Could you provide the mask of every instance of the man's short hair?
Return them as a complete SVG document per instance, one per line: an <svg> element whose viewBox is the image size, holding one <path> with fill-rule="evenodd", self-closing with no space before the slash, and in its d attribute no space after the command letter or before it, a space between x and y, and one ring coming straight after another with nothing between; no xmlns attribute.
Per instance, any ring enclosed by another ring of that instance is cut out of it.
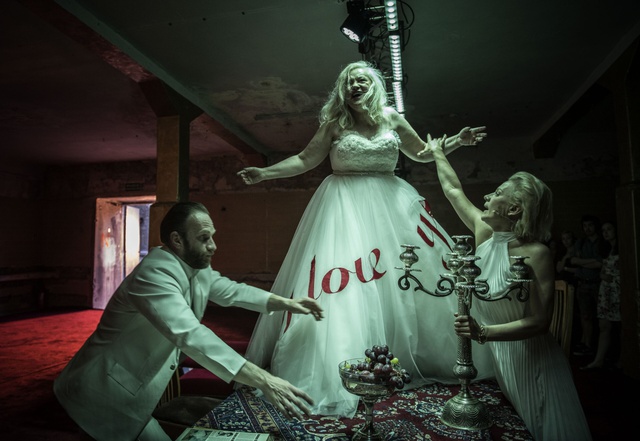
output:
<svg viewBox="0 0 640 441"><path fill-rule="evenodd" d="M201 212L209 215L207 208L202 204L198 202L178 202L170 208L161 222L160 229L160 236L162 243L169 244L170 240L170 235L173 231L177 231L180 235L184 237L186 233L185 224L188 218L194 213Z"/></svg>
<svg viewBox="0 0 640 441"><path fill-rule="evenodd" d="M584 214L586 215L583 215L581 221L582 223L586 222L590 222L594 224L597 228L599 228L601 224L599 218L593 215L588 214Z"/></svg>

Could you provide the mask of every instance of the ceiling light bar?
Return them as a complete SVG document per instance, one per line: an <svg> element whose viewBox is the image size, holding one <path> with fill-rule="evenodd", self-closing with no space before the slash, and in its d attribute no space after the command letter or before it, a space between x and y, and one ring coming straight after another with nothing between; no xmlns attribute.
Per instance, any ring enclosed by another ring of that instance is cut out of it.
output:
<svg viewBox="0 0 640 441"><path fill-rule="evenodd" d="M395 105L396 109L400 114L404 115L405 111L404 103L403 99L402 90L402 82L397 82L393 81L392 85L395 101Z"/></svg>
<svg viewBox="0 0 640 441"><path fill-rule="evenodd" d="M396 109L399 113L404 114L404 102L402 93L403 73L401 53L402 49L397 6L396 0L384 0L385 13L388 33L389 33L389 47L391 58L391 67L393 80L392 83L392 88L394 96Z"/></svg>

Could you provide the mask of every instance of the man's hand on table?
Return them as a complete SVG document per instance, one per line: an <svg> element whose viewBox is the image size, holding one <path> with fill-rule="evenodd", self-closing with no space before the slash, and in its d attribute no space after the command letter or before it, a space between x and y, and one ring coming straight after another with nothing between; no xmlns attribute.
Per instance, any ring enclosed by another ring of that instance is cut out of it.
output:
<svg viewBox="0 0 640 441"><path fill-rule="evenodd" d="M247 361L235 377L234 381L260 389L263 393L266 399L284 415L287 419L291 420L295 418L300 419L312 416L307 404L313 404L313 400L310 396L287 381L273 375L250 362Z"/></svg>

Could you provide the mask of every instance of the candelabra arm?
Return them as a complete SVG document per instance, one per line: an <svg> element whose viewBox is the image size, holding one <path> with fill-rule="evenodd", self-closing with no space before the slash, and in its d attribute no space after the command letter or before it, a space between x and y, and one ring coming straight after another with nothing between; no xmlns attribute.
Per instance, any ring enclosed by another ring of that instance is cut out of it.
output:
<svg viewBox="0 0 640 441"><path fill-rule="evenodd" d="M452 294L455 290L456 281L455 279L455 275L451 274L445 274L440 277L437 283L436 296L440 297L444 297Z"/></svg>
<svg viewBox="0 0 640 441"><path fill-rule="evenodd" d="M445 295L432 292L425 288L418 278L415 277L411 272L417 270L405 269L405 274L398 279L398 287L404 291L408 290L411 286L411 281L415 282L416 286L413 291L421 291L427 294L438 297L442 297L450 294L445 294ZM395 269L400 269L399 267Z"/></svg>
<svg viewBox="0 0 640 441"><path fill-rule="evenodd" d="M509 297L509 300L511 300L510 294L514 294L516 299L521 302L526 302L529 298L529 282L531 282L531 279L507 279L507 281L514 284L504 297ZM500 298L496 300L500 300Z"/></svg>

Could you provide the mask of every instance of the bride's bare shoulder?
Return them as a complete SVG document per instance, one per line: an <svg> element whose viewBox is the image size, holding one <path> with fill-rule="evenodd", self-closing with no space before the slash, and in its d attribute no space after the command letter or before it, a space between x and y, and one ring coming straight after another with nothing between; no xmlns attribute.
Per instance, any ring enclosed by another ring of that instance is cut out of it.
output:
<svg viewBox="0 0 640 441"><path fill-rule="evenodd" d="M384 108L382 113L384 117L388 120L392 121L396 121L398 118L402 118L402 116L392 107L388 106Z"/></svg>

